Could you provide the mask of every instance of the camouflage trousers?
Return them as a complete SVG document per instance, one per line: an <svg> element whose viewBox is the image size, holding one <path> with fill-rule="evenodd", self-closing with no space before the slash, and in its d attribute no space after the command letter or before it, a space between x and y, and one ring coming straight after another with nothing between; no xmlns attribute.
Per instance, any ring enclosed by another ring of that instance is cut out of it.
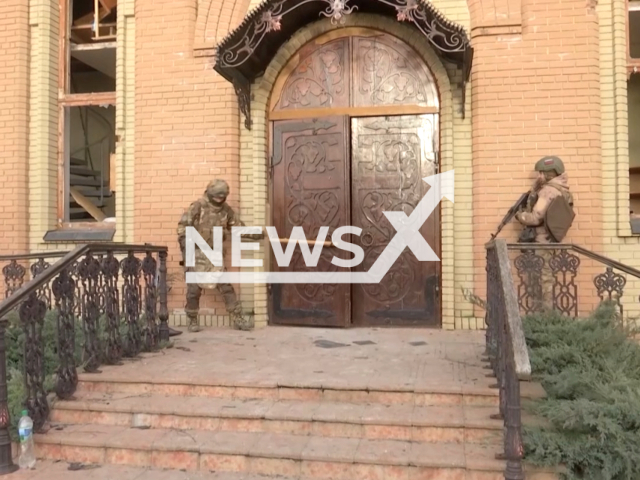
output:
<svg viewBox="0 0 640 480"><path fill-rule="evenodd" d="M239 330L249 330L253 328L252 322L244 317L241 304L237 299L235 291L232 285L228 284L217 284L216 288L223 297L226 309L230 317L232 325ZM186 302L185 311L191 323L195 323L196 329L198 325L198 316L200 300L202 289L198 284L190 283L187 287Z"/></svg>

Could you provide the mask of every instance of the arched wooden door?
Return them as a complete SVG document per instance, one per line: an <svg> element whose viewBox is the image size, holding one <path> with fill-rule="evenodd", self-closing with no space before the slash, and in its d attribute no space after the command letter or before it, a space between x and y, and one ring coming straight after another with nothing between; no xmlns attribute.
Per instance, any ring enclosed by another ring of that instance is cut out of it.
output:
<svg viewBox="0 0 640 480"><path fill-rule="evenodd" d="M430 187L421 179L437 173L438 129L438 97L435 83L429 70L410 47L388 34L363 29L344 29L336 39L336 33L319 38L302 48L288 66L275 87L270 115L271 147L272 220L281 237L288 238L294 226L302 226L307 239L316 239L320 226L330 226L329 236L339 226L353 225L362 229L361 235L345 239L364 248L365 260L353 271L367 271L396 233L382 212L402 210L409 215ZM409 249L405 250L379 284L294 285L270 285L270 323L277 324L331 326L370 325L440 325L439 262L419 262ZM278 268L285 271L342 271L330 262L333 257L351 258L351 254L332 247L324 247L316 268L306 267L299 246L289 267ZM420 231L436 253L440 255L440 213L436 209Z"/></svg>

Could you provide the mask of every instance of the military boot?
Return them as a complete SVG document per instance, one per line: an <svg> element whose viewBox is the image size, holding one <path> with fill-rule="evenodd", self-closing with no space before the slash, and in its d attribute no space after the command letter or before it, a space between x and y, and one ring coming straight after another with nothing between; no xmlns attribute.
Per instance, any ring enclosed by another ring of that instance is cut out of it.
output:
<svg viewBox="0 0 640 480"><path fill-rule="evenodd" d="M235 329L245 331L249 331L254 328L254 324L253 320L245 317L243 313L242 308L239 306L230 312L230 319L232 324Z"/></svg>
<svg viewBox="0 0 640 480"><path fill-rule="evenodd" d="M197 314L195 315L187 315L189 322L188 331L194 333L200 332L201 330L200 326L199 325L199 319Z"/></svg>

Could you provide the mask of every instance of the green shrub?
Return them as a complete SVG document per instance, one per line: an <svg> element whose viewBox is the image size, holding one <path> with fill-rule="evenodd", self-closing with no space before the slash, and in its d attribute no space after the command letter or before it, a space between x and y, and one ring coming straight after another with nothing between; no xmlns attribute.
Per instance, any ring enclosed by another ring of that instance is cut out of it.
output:
<svg viewBox="0 0 640 480"><path fill-rule="evenodd" d="M555 314L539 314L524 318L524 327L531 360L534 379L541 382L547 393L547 398L532 403L527 408L547 420L548 425L524 428L525 454L527 461L542 466L565 465L567 472L564 478L596 480L640 480L640 345L630 338L631 331L620 324L612 305L603 304L589 318L574 320Z"/></svg>
<svg viewBox="0 0 640 480"><path fill-rule="evenodd" d="M13 440L17 440L17 426L23 409L26 396L24 381L24 346L25 336L17 314L13 312L7 316L8 323L6 333L6 342L8 397L8 402L11 422L10 433ZM58 361L56 323L56 315L54 311L48 311L45 317L42 334L44 345L44 357L45 391L50 392L54 391ZM81 320L77 318L75 332L75 357L78 373L82 373L82 356L84 337ZM106 318L102 317L99 322L98 334L103 344L106 340L106 333L104 329ZM121 318L120 327L120 334L124 341L128 328L125 322ZM146 321L144 315L140 315L138 323L141 329ZM167 345L159 345L159 348L163 348Z"/></svg>

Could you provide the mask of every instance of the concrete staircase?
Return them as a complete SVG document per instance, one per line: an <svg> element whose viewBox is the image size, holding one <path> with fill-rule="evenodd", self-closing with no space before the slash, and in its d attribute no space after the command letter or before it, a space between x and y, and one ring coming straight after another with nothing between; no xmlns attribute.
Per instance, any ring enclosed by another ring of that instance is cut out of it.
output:
<svg viewBox="0 0 640 480"><path fill-rule="evenodd" d="M215 479L261 478L349 480L387 479L498 480L503 478L504 462L495 459L502 443L502 421L489 419L498 410L497 390L475 386L461 390L435 388L425 391L364 390L249 386L127 382L102 379L98 376L83 375L74 401L57 401L52 411L50 431L36 437L38 457L46 459L106 465L125 465L135 467L216 474ZM546 480L557 477L547 472L529 471L526 479Z"/></svg>

